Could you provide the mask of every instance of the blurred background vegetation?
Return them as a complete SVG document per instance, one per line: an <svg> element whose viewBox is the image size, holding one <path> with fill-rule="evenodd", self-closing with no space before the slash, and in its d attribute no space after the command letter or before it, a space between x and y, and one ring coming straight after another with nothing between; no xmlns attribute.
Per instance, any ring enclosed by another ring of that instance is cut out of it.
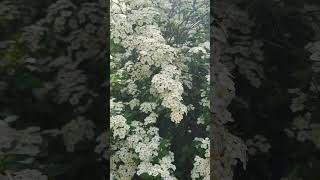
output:
<svg viewBox="0 0 320 180"><path fill-rule="evenodd" d="M0 119L4 119L14 114L20 118L11 124L14 129L20 130L32 126L38 126L42 131L49 130L60 130L73 120L83 116L85 120L94 122L95 128L94 140L82 140L76 144L76 150L72 152L66 151L66 145L61 135L53 137L47 137L40 148L41 152L37 155L33 163L26 165L18 162L28 157L27 155L11 155L0 152L0 173L7 171L18 171L26 168L39 170L51 179L106 179L108 164L106 159L102 160L102 155L94 151L98 143L95 139L106 130L108 78L108 65L105 59L107 55L107 2L90 0L65 1L61 0L34 1L28 0L0 0L0 7ZM68 86L69 73L75 84ZM83 89L84 95L76 95ZM65 95L66 99L58 99ZM75 24L70 24L73 18ZM82 78L86 80L77 83ZM70 100L74 94L74 101ZM91 29L95 33L89 32Z"/></svg>
<svg viewBox="0 0 320 180"><path fill-rule="evenodd" d="M230 109L235 119L235 125L232 127L235 132L243 132L238 135L244 139L246 139L260 133L267 138L271 146L269 153L262 153L249 158L247 169L243 171L240 166L236 169L235 180L279 180L286 177L290 180L316 180L320 178L320 155L319 150L316 145L310 142L300 142L287 136L284 129L289 127L296 114L290 111L291 98L288 89L298 88L305 89L309 86L311 81L319 81L320 76L312 71L311 64L309 60L310 53L305 49L305 45L318 39L320 32L314 29L311 24L319 25L319 10L307 11L301 11L308 4L312 4L316 10L320 5L320 1L312 0L303 1L295 0L271 0L263 1L255 0L253 1L241 0L235 3L253 19L256 25L251 36L263 42L262 50L264 55L264 59L261 63L265 77L260 88L256 88L251 86L243 75L235 71L233 73L236 86L236 96L246 100L249 108L245 108L239 101L234 100L230 107ZM312 123L319 123L320 119L319 113L320 107L319 94L315 94L318 99L311 104L306 105L306 111L313 109L312 118ZM311 22L307 21L311 18Z"/></svg>

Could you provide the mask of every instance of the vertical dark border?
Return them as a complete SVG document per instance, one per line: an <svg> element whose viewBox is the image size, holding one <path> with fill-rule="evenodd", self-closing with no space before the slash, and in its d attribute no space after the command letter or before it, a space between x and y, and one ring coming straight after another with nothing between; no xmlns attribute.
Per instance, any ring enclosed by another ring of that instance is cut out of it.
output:
<svg viewBox="0 0 320 180"><path fill-rule="evenodd" d="M107 65L106 70L107 81L105 82L109 83L106 85L107 89L107 91L106 108L105 108L107 112L106 115L107 113L106 120L107 118L106 130L108 135L107 138L107 142L110 142L110 137L108 132L110 132L110 32L111 34L110 27L110 9L111 7L110 0L105 0L107 1L107 5L106 14L107 12L106 21L106 42L107 40L106 46L107 50L106 51L106 59ZM108 163L106 171L106 179L109 180L110 178L110 156L109 156L107 164ZM109 150L111 149L108 149L108 155L110 155ZM110 148L110 146L108 143L109 147L107 148Z"/></svg>

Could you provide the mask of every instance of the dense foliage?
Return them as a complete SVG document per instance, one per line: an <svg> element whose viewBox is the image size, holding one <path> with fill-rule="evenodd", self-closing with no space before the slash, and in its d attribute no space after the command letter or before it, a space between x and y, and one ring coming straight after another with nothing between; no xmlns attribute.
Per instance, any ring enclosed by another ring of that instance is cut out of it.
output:
<svg viewBox="0 0 320 180"><path fill-rule="evenodd" d="M0 0L0 180L106 179L111 174L113 179L176 179L187 180L191 179L240 180L318 180L320 176L320 124L319 120L320 66L320 3L316 0L217 0L212 2L209 19L209 0L113 0L109 1L95 0L53 0L39 1L17 0ZM106 106L110 98L110 107ZM105 132L106 126L111 129Z"/></svg>
<svg viewBox="0 0 320 180"><path fill-rule="evenodd" d="M181 0L176 1L166 0L162 1L144 0L111 0L111 7L111 88L111 111L110 128L112 133L111 138L111 172L114 179L209 179L209 140L208 136L209 110L208 92L209 86L209 56L210 52L209 35L209 0Z"/></svg>
<svg viewBox="0 0 320 180"><path fill-rule="evenodd" d="M212 83L213 95L213 122L228 117L229 121L222 126L242 140L237 142L245 146L234 147L231 152L238 152L242 149L246 149L247 156L236 154L235 159L247 157L245 170L241 164L234 166L228 177L239 180L246 179L277 180L281 179L296 180L300 179L307 180L319 179L319 134L319 55L319 1L294 1L278 0L262 1L228 0L226 1L217 1L212 7L211 13L213 17L212 26L213 34L212 38L213 58L211 73L225 80L213 79ZM213 141L212 150L222 157L226 156L223 148L230 149L230 145L226 144L222 135L219 142ZM225 87L222 91L225 97L222 106L219 97L214 96L220 93L221 87ZM219 167L217 161L211 158L213 171ZM222 116L224 107L230 115ZM221 125L214 124L215 129L220 129ZM220 137L214 133L213 137ZM221 163L226 163L225 158ZM214 148L222 145L222 148Z"/></svg>
<svg viewBox="0 0 320 180"><path fill-rule="evenodd" d="M102 157L107 158L107 136L105 131L106 118L107 80L106 76L107 70L106 56L107 44L105 39L107 27L107 3L103 1L79 0L74 1L66 0L29 1L24 0L0 0L0 7L0 112L0 180L16 180L21 179L25 180L66 179L103 179L106 173L107 161L102 161Z"/></svg>

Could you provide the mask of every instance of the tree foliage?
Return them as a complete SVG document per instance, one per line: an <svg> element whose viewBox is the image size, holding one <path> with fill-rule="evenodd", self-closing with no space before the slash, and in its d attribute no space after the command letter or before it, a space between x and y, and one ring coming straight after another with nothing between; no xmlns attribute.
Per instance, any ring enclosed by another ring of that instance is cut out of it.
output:
<svg viewBox="0 0 320 180"><path fill-rule="evenodd" d="M144 1L114 0L111 3L111 113L110 126L112 134L111 139L111 172L114 179L209 179L209 141L208 137L209 109L208 91L209 79L209 55L210 51L209 36L209 0L156 1L148 0Z"/></svg>

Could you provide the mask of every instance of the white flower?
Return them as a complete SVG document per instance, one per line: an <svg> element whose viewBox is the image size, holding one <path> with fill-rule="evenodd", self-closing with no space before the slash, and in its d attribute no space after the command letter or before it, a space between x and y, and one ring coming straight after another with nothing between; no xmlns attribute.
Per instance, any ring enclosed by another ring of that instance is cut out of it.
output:
<svg viewBox="0 0 320 180"><path fill-rule="evenodd" d="M145 102L140 105L140 109L138 109L145 113L149 113L154 111L157 106L157 105L158 104L149 102Z"/></svg>
<svg viewBox="0 0 320 180"><path fill-rule="evenodd" d="M195 156L193 168L191 172L191 178L194 180L201 177L201 178L205 180L209 180L210 178L210 142L209 138L204 138L206 139L200 138L195 138L195 141L197 141L201 143L198 147L199 148L203 148L201 149L205 150L205 156L203 157L201 157L197 155Z"/></svg>
<svg viewBox="0 0 320 180"><path fill-rule="evenodd" d="M144 124L146 125L155 123L157 120L158 115L154 113L152 113L144 119Z"/></svg>
<svg viewBox="0 0 320 180"><path fill-rule="evenodd" d="M195 47L191 48L188 52L193 53L196 53L194 54L201 52L205 54L207 53L206 49L205 49L201 47Z"/></svg>
<svg viewBox="0 0 320 180"><path fill-rule="evenodd" d="M130 128L130 127L126 122L126 118L121 115L115 115L117 116L112 116L110 119L110 129L111 129L113 133L113 137L115 137L117 136L121 139L123 139L126 135L128 132Z"/></svg>

